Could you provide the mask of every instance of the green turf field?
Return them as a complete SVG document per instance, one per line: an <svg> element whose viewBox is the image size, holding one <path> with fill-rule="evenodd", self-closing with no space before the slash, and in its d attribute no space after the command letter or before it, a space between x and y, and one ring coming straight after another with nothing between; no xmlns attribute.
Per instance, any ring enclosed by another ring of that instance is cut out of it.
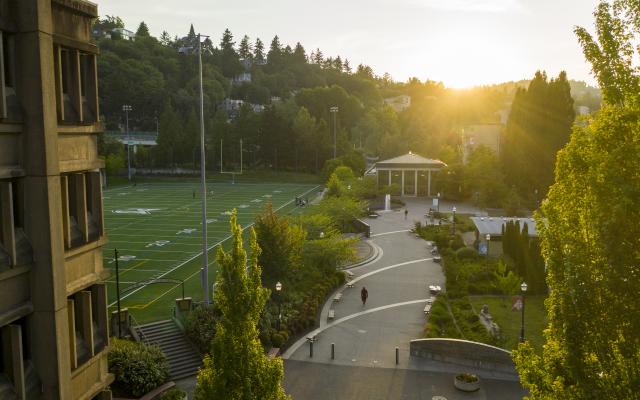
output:
<svg viewBox="0 0 640 400"><path fill-rule="evenodd" d="M200 184L196 181L174 181L141 182L134 186L123 186L104 190L104 219L109 243L104 248L104 266L113 273L108 281L109 311L115 310L116 295L114 249L118 248L119 256L121 307L128 307L139 323L169 318L175 299L181 297L181 285L174 283L156 284L132 287L136 283L159 279L184 280L185 294L197 300L202 298L200 271L202 263L202 240ZM267 202L271 201L275 210L284 213L295 212L294 196L306 196L313 198L318 186L312 184L278 183L216 183L207 184L207 226L209 253L209 282L213 283L215 279L215 250L218 244L228 244L230 210L238 209L238 221L245 228L251 224Z"/></svg>

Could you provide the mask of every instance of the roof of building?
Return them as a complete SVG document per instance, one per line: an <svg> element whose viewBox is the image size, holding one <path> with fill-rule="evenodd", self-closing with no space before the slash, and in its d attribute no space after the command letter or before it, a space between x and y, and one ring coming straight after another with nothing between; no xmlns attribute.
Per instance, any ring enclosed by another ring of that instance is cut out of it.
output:
<svg viewBox="0 0 640 400"><path fill-rule="evenodd" d="M536 221L532 218L499 217L471 217L471 219L475 225L481 236L488 234L498 236L502 236L502 229L505 224L510 221L515 221L519 223L521 230L526 222L527 225L529 237L537 237Z"/></svg>
<svg viewBox="0 0 640 400"><path fill-rule="evenodd" d="M393 158L376 162L376 168L418 168L422 167L427 168L442 168L447 166L445 163L439 160L426 158L414 153L410 152L407 154Z"/></svg>

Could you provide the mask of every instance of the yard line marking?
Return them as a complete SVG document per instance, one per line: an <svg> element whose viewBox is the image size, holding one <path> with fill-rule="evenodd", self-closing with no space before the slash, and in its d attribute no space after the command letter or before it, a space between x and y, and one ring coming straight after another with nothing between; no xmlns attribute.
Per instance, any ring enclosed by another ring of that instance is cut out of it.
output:
<svg viewBox="0 0 640 400"><path fill-rule="evenodd" d="M188 259L153 279L159 279L178 269L199 257L203 255L202 251ZM121 297L120 300L123 300L127 298L141 290L147 287L149 285L144 285L137 289L136 289ZM207 255L210 250L219 245L227 240L233 236L229 234L227 237L215 244L207 248ZM274 211L276 212L294 202L295 199L292 199L281 206ZM315 186L301 195L303 196L317 189L319 185ZM247 229L253 226L255 224L253 222L247 226L241 229L242 232ZM157 297L162 297L169 292L165 290L165 292ZM108 305L111 307L117 303L117 300ZM199 268L197 272L199 273Z"/></svg>

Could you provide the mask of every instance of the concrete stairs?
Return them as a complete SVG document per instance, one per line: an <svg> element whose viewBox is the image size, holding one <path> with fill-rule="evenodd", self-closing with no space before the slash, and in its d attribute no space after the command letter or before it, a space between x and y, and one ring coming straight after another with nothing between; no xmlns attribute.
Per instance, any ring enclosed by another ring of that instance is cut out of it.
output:
<svg viewBox="0 0 640 400"><path fill-rule="evenodd" d="M172 320L166 320L138 326L134 328L140 340L145 343L159 346L164 353L169 364L170 374L171 379L175 381L180 379L197 375L198 370L202 365L202 358L191 343L186 338L184 334Z"/></svg>

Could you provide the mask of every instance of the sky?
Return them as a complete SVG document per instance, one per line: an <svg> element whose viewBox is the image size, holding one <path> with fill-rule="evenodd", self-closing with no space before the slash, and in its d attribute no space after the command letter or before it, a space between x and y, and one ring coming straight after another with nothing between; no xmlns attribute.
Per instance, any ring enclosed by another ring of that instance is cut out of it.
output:
<svg viewBox="0 0 640 400"><path fill-rule="evenodd" d="M371 66L378 75L388 72L397 81L405 81L411 77L444 82L446 86L459 88L531 78L536 70L545 70L550 77L565 69L569 78L595 83L572 28L578 25L593 31L593 12L598 0L328 0L319 1L299 0L245 0L241 1L217 0L97 0L100 15L121 16L128 29L135 31L140 21L145 21L154 37L165 30L173 36L186 34L192 22L197 32L211 36L214 43L218 43L225 28L229 28L238 43L245 33L254 41L257 36L268 46L276 33L283 43L294 46L299 40L308 52L319 47L326 56L340 56L349 60L352 66L363 63Z"/></svg>

